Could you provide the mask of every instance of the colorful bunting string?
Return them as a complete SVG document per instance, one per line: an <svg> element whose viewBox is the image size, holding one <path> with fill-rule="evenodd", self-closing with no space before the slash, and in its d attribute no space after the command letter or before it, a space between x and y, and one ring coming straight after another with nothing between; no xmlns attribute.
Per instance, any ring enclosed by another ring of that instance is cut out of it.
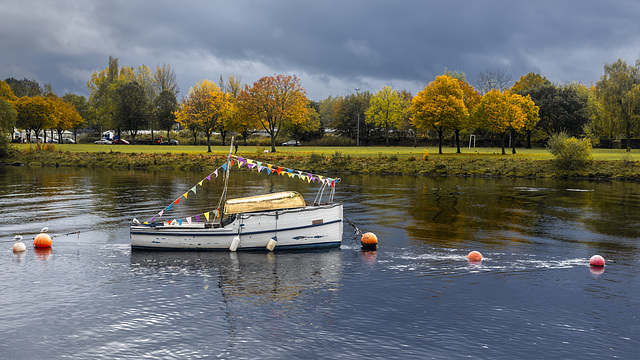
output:
<svg viewBox="0 0 640 360"><path fill-rule="evenodd" d="M276 173L281 176L285 174L290 178L297 178L305 180L309 183L316 181L327 186L335 187L336 179L313 174L296 170L273 165L250 159L245 158L230 154L229 157L230 161L223 164L195 185L188 191L168 205L149 220L149 223L163 216L165 212L169 211L173 205L178 205L182 196L187 200L189 191L193 192L193 194L197 194L197 186L203 186L204 180L212 181L211 178L213 174L218 179L218 172L221 168L224 171L229 171L236 161L239 169L246 165L249 170L255 169L259 173L266 169L267 176ZM200 223L201 216L204 216L208 222L210 217L219 218L220 214L219 209L212 211L193 216L196 223ZM189 225L192 223L192 217L188 217L184 219L173 220L172 222L177 222L181 225L185 219Z"/></svg>

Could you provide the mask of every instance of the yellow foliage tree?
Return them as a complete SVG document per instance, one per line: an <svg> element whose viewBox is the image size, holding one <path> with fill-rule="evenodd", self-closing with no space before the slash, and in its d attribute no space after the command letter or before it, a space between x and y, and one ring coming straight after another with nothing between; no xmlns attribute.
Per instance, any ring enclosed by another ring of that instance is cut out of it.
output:
<svg viewBox="0 0 640 360"><path fill-rule="evenodd" d="M296 76L277 75L264 77L255 82L251 88L246 86L238 97L238 104L245 116L253 117L257 122L271 137L271 151L276 152L275 144L278 134L284 129L301 128L312 123L308 115L309 109L305 91L300 84Z"/></svg>
<svg viewBox="0 0 640 360"><path fill-rule="evenodd" d="M227 119L233 111L234 107L231 94L222 91L214 82L208 80L204 80L197 83L190 90L187 96L182 102L176 114L176 119L184 126L193 130L196 129L205 133L207 138L208 152L211 152L210 138L214 131L224 127Z"/></svg>
<svg viewBox="0 0 640 360"><path fill-rule="evenodd" d="M14 106L17 112L17 119L16 123L17 127L28 131L28 138L31 131L34 131L37 137L42 129L43 130L52 127L55 123L53 115L52 117L53 107L50 101L40 95L32 97L22 97L15 101Z"/></svg>
<svg viewBox="0 0 640 360"><path fill-rule="evenodd" d="M512 153L516 155L515 144L515 136L521 129L533 128L538 120L538 113L539 109L528 96L526 98L517 94L513 94L506 89L503 93L495 89L485 94L476 112L479 126L480 127L500 135L502 143L502 155L506 154L505 149L505 138L506 134L511 133L512 137Z"/></svg>
<svg viewBox="0 0 640 360"><path fill-rule="evenodd" d="M11 87L4 81L0 80L0 98L4 99L10 102L16 101L18 99L15 95L11 89Z"/></svg>
<svg viewBox="0 0 640 360"><path fill-rule="evenodd" d="M469 118L469 113L464 101L464 93L457 80L447 75L440 75L415 96L412 100L410 110L413 116L412 121L415 126L420 129L425 130L429 128L433 128L439 133L439 153L442 154L442 149L443 135L445 131L464 128Z"/></svg>

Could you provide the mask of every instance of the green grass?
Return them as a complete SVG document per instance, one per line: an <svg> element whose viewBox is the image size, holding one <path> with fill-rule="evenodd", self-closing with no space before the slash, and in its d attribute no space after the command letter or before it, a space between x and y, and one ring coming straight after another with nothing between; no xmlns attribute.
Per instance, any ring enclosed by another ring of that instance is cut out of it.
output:
<svg viewBox="0 0 640 360"><path fill-rule="evenodd" d="M278 154L285 155L307 155L313 153L329 156L337 152L344 156L368 157L393 156L400 158L408 158L413 157L421 159L426 150L431 158L448 157L502 157L500 148L461 148L462 154L456 154L455 148L449 147L443 147L443 155L438 155L438 147L387 147L383 146L363 147L315 147L302 146L298 147L277 147ZM161 153L207 154L207 146L181 145L176 146L150 145L107 145L85 144L58 144L54 147L60 151L93 153L98 152L143 153L151 154ZM640 150L635 149L628 153L623 149L596 149L591 150L595 160L640 160ZM516 157L535 160L550 160L554 158L545 148L523 149L517 148ZM271 147L241 146L239 148L239 156L254 156ZM230 146L212 146L212 153L222 155L227 154ZM13 144L17 150L36 149L34 144ZM510 149L506 149L507 157L512 157Z"/></svg>

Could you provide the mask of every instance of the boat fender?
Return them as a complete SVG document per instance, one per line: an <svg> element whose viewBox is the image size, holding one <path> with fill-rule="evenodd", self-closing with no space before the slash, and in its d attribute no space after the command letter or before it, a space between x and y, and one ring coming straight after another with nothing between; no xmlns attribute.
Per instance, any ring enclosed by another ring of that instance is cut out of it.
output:
<svg viewBox="0 0 640 360"><path fill-rule="evenodd" d="M277 237L275 236L271 238L267 244L266 248L270 251L273 251L277 243Z"/></svg>
<svg viewBox="0 0 640 360"><path fill-rule="evenodd" d="M239 246L240 238L239 236L235 236L232 240L229 250L232 252L235 252Z"/></svg>

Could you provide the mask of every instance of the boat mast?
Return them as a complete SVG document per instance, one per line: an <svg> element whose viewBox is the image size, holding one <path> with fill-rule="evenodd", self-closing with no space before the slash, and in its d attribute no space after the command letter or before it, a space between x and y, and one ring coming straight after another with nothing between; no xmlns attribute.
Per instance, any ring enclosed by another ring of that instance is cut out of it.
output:
<svg viewBox="0 0 640 360"><path fill-rule="evenodd" d="M231 157L233 149L234 140L235 136L232 136L231 141L229 154L227 158L227 170L225 175L224 186L221 199L218 207L220 210L220 214L219 223L222 228L222 224L224 215L224 208L226 201L226 197L227 193L229 176L231 168Z"/></svg>

